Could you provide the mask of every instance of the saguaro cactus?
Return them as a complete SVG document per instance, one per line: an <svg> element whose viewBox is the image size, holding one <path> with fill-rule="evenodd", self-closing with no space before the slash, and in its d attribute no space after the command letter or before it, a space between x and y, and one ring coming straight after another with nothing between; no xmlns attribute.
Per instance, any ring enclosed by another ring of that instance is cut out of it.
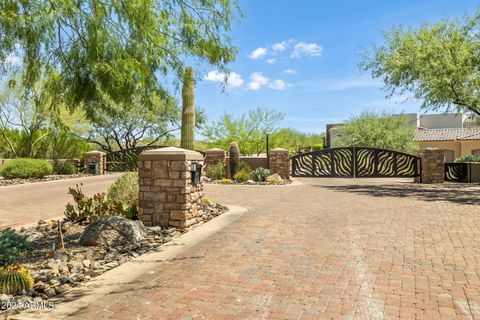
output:
<svg viewBox="0 0 480 320"><path fill-rule="evenodd" d="M240 153L238 145L236 142L232 142L229 149L229 153L230 159L229 158L230 166L230 176L233 178L235 174L238 170L240 166Z"/></svg>
<svg viewBox="0 0 480 320"><path fill-rule="evenodd" d="M195 119L194 94L194 79L193 68L189 67L185 69L182 91L182 114L181 137L181 148L192 150L194 150Z"/></svg>

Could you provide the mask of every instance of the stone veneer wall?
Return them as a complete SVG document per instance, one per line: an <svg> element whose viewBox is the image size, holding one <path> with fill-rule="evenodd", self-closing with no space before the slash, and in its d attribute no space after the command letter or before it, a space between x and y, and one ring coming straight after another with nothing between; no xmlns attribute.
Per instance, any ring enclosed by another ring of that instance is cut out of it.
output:
<svg viewBox="0 0 480 320"><path fill-rule="evenodd" d="M215 149L210 149L205 151L205 166L214 165L219 163L226 164L226 151L218 148L213 148Z"/></svg>
<svg viewBox="0 0 480 320"><path fill-rule="evenodd" d="M269 153L269 168L275 173L279 174L282 178L287 180L290 179L290 158L289 151L286 149L276 148L278 149L272 149Z"/></svg>
<svg viewBox="0 0 480 320"><path fill-rule="evenodd" d="M106 170L106 153L101 151L89 151L91 152L86 152L84 155L84 167L85 173L89 173L89 165L94 162L100 163L99 164L99 174L101 175L105 174Z"/></svg>
<svg viewBox="0 0 480 320"><path fill-rule="evenodd" d="M419 150L418 154L421 159L421 181L418 182L429 184L436 183L443 183L445 174L444 161L444 152L442 149L430 148Z"/></svg>
<svg viewBox="0 0 480 320"><path fill-rule="evenodd" d="M203 159L201 153L177 148L172 147L153 150L150 150L140 154L138 163L139 171L139 207L138 218L147 226L159 226L166 227L186 228L202 220L201 200L203 196L203 181L196 185L192 184L190 168L193 162L201 167L203 164ZM169 151L177 152L184 156L184 159L178 159L182 157L169 156ZM167 153L162 155L162 151Z"/></svg>

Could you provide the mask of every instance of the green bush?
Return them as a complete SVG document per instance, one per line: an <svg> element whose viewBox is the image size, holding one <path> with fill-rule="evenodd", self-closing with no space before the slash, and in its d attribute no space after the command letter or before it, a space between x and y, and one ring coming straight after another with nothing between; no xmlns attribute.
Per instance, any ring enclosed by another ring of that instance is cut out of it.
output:
<svg viewBox="0 0 480 320"><path fill-rule="evenodd" d="M74 164L70 162L64 162L60 163L61 162L54 164L53 168L53 172L56 174L63 175L68 175L75 174L77 170Z"/></svg>
<svg viewBox="0 0 480 320"><path fill-rule="evenodd" d="M476 155L465 155L467 156L462 156L456 159L455 162L457 163L474 162L480 162L480 156Z"/></svg>
<svg viewBox="0 0 480 320"><path fill-rule="evenodd" d="M129 205L130 206L136 206L138 198L139 187L138 180L138 172L129 172L124 174L115 181L108 189L107 194L108 199Z"/></svg>
<svg viewBox="0 0 480 320"><path fill-rule="evenodd" d="M4 265L16 262L20 255L30 249L30 247L27 241L26 236L18 234L14 230L10 228L5 229L0 231L0 264Z"/></svg>
<svg viewBox="0 0 480 320"><path fill-rule="evenodd" d="M234 176L234 180L238 182L245 182L251 179L250 171L243 170L239 170Z"/></svg>
<svg viewBox="0 0 480 320"><path fill-rule="evenodd" d="M324 147L323 143L318 143L313 145L313 150L322 150Z"/></svg>
<svg viewBox="0 0 480 320"><path fill-rule="evenodd" d="M52 165L44 160L37 159L21 158L9 160L0 170L0 175L8 179L21 178L41 178L52 173Z"/></svg>
<svg viewBox="0 0 480 320"><path fill-rule="evenodd" d="M251 173L251 177L254 181L259 182L265 182L267 177L271 175L272 173L270 169L268 169L260 167L261 168L258 168Z"/></svg>
<svg viewBox="0 0 480 320"><path fill-rule="evenodd" d="M240 163L239 170L242 170L250 173L252 170L252 169L245 161L241 161Z"/></svg>
<svg viewBox="0 0 480 320"><path fill-rule="evenodd" d="M206 177L213 180L220 180L226 177L226 167L222 163L218 163L218 164L207 166L205 173Z"/></svg>

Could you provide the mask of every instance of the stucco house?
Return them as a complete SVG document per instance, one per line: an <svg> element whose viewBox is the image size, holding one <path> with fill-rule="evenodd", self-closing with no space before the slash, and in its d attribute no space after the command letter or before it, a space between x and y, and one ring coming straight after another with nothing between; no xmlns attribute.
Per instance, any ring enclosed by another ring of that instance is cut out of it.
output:
<svg viewBox="0 0 480 320"><path fill-rule="evenodd" d="M435 114L423 114L419 115L413 113L411 114L404 114L412 124L416 126L416 132L413 139L418 145L420 149L429 148L439 148L445 150L445 162L452 162L458 157L472 154L480 156L480 127L478 123L467 116L459 113ZM342 134L341 129L341 124L329 124L326 128L326 141L325 145L328 147L336 147L335 142L335 138Z"/></svg>

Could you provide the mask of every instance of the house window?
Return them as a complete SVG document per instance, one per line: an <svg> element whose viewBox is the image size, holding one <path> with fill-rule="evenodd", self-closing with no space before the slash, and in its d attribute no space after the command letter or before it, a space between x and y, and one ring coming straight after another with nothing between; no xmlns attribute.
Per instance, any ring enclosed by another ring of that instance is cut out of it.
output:
<svg viewBox="0 0 480 320"><path fill-rule="evenodd" d="M455 158L454 151L452 150L445 149L444 152L444 161L445 163L449 163L454 162Z"/></svg>

